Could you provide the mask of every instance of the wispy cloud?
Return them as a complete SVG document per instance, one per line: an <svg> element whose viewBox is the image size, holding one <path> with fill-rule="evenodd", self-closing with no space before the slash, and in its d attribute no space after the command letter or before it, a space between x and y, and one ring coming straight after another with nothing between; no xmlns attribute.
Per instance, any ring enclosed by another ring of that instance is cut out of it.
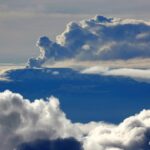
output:
<svg viewBox="0 0 150 150"><path fill-rule="evenodd" d="M116 0L107 1L101 0L92 0L94 1L88 0L78 0L74 1L66 0L42 0L44 1L36 0L25 0L27 1L19 0L15 0L11 1L7 0L1 0L0 2L0 6L1 10L5 11L9 11L13 10L18 11L30 11L35 12L54 13L79 13L81 14L86 13L90 13L94 14L99 13L107 13L111 14L113 13L118 14L116 13L129 14L135 14L136 16L136 13L140 15L141 13L144 14L148 13L149 11L150 2L147 0L139 1L141 0L128 0L124 1ZM87 5L86 6L86 7L83 6Z"/></svg>
<svg viewBox="0 0 150 150"><path fill-rule="evenodd" d="M117 76L128 77L134 79L138 81L146 82L150 83L150 69L142 69L126 68L111 68L99 66L96 66L92 67L82 70L81 73L94 74L96 74L108 76Z"/></svg>

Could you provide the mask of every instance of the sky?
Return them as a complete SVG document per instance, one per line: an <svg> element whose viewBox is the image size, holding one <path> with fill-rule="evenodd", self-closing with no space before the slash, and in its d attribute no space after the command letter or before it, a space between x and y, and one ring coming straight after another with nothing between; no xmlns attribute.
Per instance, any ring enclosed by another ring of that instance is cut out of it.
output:
<svg viewBox="0 0 150 150"><path fill-rule="evenodd" d="M67 149L76 150L150 150L150 111L149 107L150 91L150 20L149 16L150 12L150 0L0 0L0 144L1 150L30 150L28 149L57 150Z"/></svg>
<svg viewBox="0 0 150 150"><path fill-rule="evenodd" d="M38 38L42 35L48 35L51 39L55 40L55 36L63 32L67 23L71 21L77 21L93 17L96 14L100 14L108 16L118 17L125 18L135 18L149 20L149 11L150 4L149 0L125 0L127 1L119 0L75 0L77 1L69 0L25 0L27 1L21 0L0 0L0 63L15 63L19 64L21 63L25 63L30 56L37 56L39 52L35 45Z"/></svg>

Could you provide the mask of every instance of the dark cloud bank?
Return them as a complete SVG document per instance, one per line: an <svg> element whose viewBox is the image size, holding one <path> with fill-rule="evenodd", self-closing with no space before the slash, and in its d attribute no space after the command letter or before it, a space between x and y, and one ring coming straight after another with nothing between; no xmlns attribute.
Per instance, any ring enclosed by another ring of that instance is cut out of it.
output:
<svg viewBox="0 0 150 150"><path fill-rule="evenodd" d="M40 54L37 58L33 58L29 59L28 66L31 67L39 67L43 64L48 61L52 62L60 60L70 59L74 59L83 61L86 60L90 61L97 60L126 60L134 58L150 58L150 22L140 21L142 20L126 19L112 18L108 18L101 16L96 16L96 17L88 20L84 20L78 23L72 22L67 25L66 30L62 34L58 35L55 42L51 41L48 37L44 36L39 38L37 45L40 49Z"/></svg>

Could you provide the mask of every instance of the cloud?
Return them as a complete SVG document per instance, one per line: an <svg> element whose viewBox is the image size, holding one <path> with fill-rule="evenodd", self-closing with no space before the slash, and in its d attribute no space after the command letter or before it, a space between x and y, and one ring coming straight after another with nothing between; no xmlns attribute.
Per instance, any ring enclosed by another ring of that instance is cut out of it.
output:
<svg viewBox="0 0 150 150"><path fill-rule="evenodd" d="M60 106L58 99L52 97L49 99L44 101L42 99L31 102L29 100L25 99L19 94L13 93L9 91L4 91L6 92L0 93L0 144L1 150L24 149L29 146L31 149L38 150L39 146L43 146L44 142L54 146L54 150L61 150L59 145L68 146L76 145L76 149L80 150L82 145L83 150L136 150L146 150L150 149L150 110L144 110L134 116L129 117L119 124L117 125L101 122L92 122L85 124L77 123L73 123L68 119L66 117L65 113L61 111Z"/></svg>
<svg viewBox="0 0 150 150"><path fill-rule="evenodd" d="M0 3L1 12L2 11L16 11L20 12L21 11L26 11L50 13L69 13L88 14L86 13L94 14L101 11L101 12L106 13L112 14L131 15L139 16L142 15L146 15L148 19L149 7L150 4L148 0L143 0L142 2L139 0L134 0L130 1L128 0L120 2L119 0L112 0L108 2L109 1L99 0L92 0L94 1L86 0L80 0L75 1L65 0L58 1L60 0L51 1L53 0L42 0L44 1L36 0L28 0L24 1L16 0L12 1L6 0L5 1L1 0ZM87 7L83 7L85 4L85 2ZM75 6L71 9L69 9L73 6ZM136 2L136 7L135 5Z"/></svg>
<svg viewBox="0 0 150 150"><path fill-rule="evenodd" d="M72 22L68 24L65 31L61 34L56 37L56 42L49 40L49 38L44 36L39 38L37 45L40 49L40 56L36 58L29 59L29 66L32 67L36 66L39 67L43 64L49 60L57 61L60 60L72 59L84 61L91 61L100 60L104 61L109 60L126 60L136 58L150 58L150 22L139 20L129 19L111 18L107 18L103 16L96 16L96 17L88 20L84 20L78 23Z"/></svg>
<svg viewBox="0 0 150 150"><path fill-rule="evenodd" d="M104 126L106 127L100 127L100 126L91 131L88 136L86 141L84 143L84 149L88 150L92 150L92 148L95 150L139 150L148 150L150 147L149 143L150 139L150 134L148 125L150 120L149 121L150 117L147 111L142 111L139 115L133 116L126 119L121 123L117 126L111 127Z"/></svg>
<svg viewBox="0 0 150 150"><path fill-rule="evenodd" d="M150 83L150 69L143 69L127 68L113 68L105 67L97 66L93 66L95 67L91 67L81 70L81 73L90 74L98 74L108 76L116 76L129 77L135 80L139 81L146 82Z"/></svg>
<svg viewBox="0 0 150 150"><path fill-rule="evenodd" d="M73 138L66 138L68 139L64 139L50 140L52 141L48 140L39 140L32 142L28 143L24 143L19 146L18 146L17 150L42 150L40 149L45 150L82 150L82 146L80 142L79 142Z"/></svg>
<svg viewBox="0 0 150 150"><path fill-rule="evenodd" d="M66 119L66 117L64 113L60 110L59 106L59 102L56 98L52 97L48 100L47 101L41 100L36 100L32 103L28 100L23 99L22 95L12 93L9 91L5 91L4 93L0 93L0 138L1 140L0 145L2 150L12 150L16 146L19 144L26 142L34 141L38 139L49 139L47 140L60 138L75 137L79 135L76 130L77 129L78 131L78 128L74 128L73 125L70 120Z"/></svg>
<svg viewBox="0 0 150 150"><path fill-rule="evenodd" d="M70 57L70 55L67 49L56 43L50 40L49 39L48 37L44 36L42 37L40 37L36 44L40 49L40 56L36 58L33 58L29 59L29 66L31 67L35 67L33 66L39 67L43 64L48 60L49 61L51 61L51 64L54 60L58 61L56 60L64 59L66 57Z"/></svg>

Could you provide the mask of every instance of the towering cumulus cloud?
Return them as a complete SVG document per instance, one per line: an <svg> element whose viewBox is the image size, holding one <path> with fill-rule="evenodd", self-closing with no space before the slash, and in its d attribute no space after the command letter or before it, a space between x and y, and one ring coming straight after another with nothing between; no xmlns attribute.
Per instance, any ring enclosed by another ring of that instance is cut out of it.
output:
<svg viewBox="0 0 150 150"><path fill-rule="evenodd" d="M36 46L40 48L40 56L36 58L33 58L29 59L29 66L32 67L39 67L47 61L51 61L51 63L55 60L64 59L65 57L69 57L69 54L66 48L50 40L49 39L48 37L44 36L42 37L40 37L36 44Z"/></svg>
<svg viewBox="0 0 150 150"><path fill-rule="evenodd" d="M71 121L67 119L66 118L64 113L60 110L59 106L59 102L56 98L52 97L47 101L41 100L36 100L32 103L28 100L23 99L22 95L12 93L8 91L3 92L5 93L0 93L0 149L3 150L13 150L16 146L21 144L25 142L30 142L38 140L53 140L59 138L78 137L78 139L81 135L79 128L73 126L75 126L75 125L71 123Z"/></svg>
<svg viewBox="0 0 150 150"><path fill-rule="evenodd" d="M21 95L13 93L9 91L4 91L6 92L0 93L0 150L38 150L65 150L63 149L70 150L68 149L75 150L150 150L150 110L144 110L138 114L130 117L126 119L121 123L119 125L115 125L102 122L93 122L86 124L76 123L72 123L65 115L61 110L59 106L59 100L53 97L45 101L43 100L36 100L32 102L23 98Z"/></svg>
<svg viewBox="0 0 150 150"><path fill-rule="evenodd" d="M72 22L68 24L65 31L60 35L58 35L55 42L50 41L48 37L40 37L36 45L40 48L40 56L36 58L29 59L28 67L39 67L47 61L51 61L51 62L59 60L69 59L86 60L90 61L95 60L113 60L120 59L125 60L135 58L150 58L150 22L141 21L141 20L126 19L112 18L108 18L101 16L96 16L96 17L88 20L84 20L78 23Z"/></svg>

